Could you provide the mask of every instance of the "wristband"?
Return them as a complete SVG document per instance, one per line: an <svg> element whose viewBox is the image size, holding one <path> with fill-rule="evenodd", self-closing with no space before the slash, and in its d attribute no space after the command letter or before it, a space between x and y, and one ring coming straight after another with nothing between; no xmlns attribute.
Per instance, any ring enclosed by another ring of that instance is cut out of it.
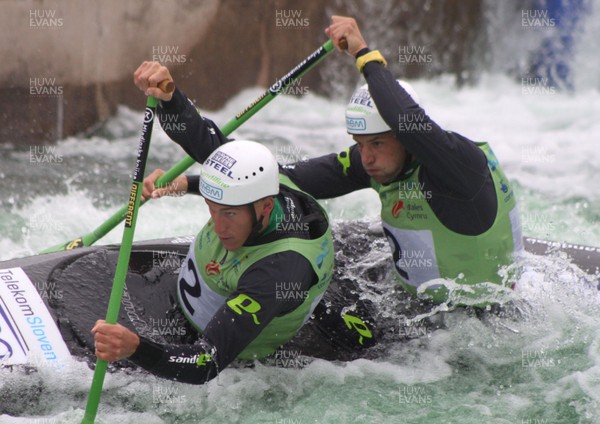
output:
<svg viewBox="0 0 600 424"><path fill-rule="evenodd" d="M374 50L363 55L357 58L356 65L358 69L361 74L366 63L373 61L377 61L387 66L387 63L385 59L378 50Z"/></svg>
<svg viewBox="0 0 600 424"><path fill-rule="evenodd" d="M355 54L355 59L357 59L362 56L370 52L371 50L367 47L366 47L362 49Z"/></svg>
<svg viewBox="0 0 600 424"><path fill-rule="evenodd" d="M190 194L194 194L199 195L200 193L200 176L198 175L186 175L188 187L187 193Z"/></svg>

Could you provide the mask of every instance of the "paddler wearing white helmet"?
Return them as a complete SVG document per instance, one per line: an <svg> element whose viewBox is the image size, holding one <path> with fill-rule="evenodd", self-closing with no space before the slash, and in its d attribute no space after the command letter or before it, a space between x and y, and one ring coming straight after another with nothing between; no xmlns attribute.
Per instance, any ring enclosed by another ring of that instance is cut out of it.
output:
<svg viewBox="0 0 600 424"><path fill-rule="evenodd" d="M397 178L409 165L413 158L406 150L401 143L394 142L396 135L390 126L382 117L369 91L368 85L364 84L354 92L346 108L345 119L347 132L352 135L357 144L365 170L369 176L379 183L388 183ZM418 95L410 83L401 80L397 80L398 85L408 94L414 103L418 103ZM423 121L417 118L411 119L407 116L406 121L410 121L411 128L415 128L413 123ZM405 129L410 128L406 124ZM397 127L400 129L400 122Z"/></svg>
<svg viewBox="0 0 600 424"><path fill-rule="evenodd" d="M365 84L355 91L350 100L345 112L347 133L355 135L378 134L393 131L388 124L382 118L370 94L367 83ZM411 98L417 103L419 103L418 95L413 87L409 82L401 80L397 80L398 83Z"/></svg>
<svg viewBox="0 0 600 424"><path fill-rule="evenodd" d="M192 346L158 342L118 324L114 325L99 319L93 330L97 357L103 360L113 361L125 358L161 377L193 384L203 384L216 376L235 359L254 360L273 354L280 346L291 340L312 315L329 284L333 273L334 250L329 219L317 201L279 173L279 166L270 149L252 140L224 141L220 146L208 145L198 160L203 165L199 179L185 179L186 191L193 191L204 197L211 218L194 239L180 269L177 281L177 302L172 312L197 340ZM155 190L154 183L163 171L155 171L144 182L145 197L150 197Z"/></svg>
<svg viewBox="0 0 600 424"><path fill-rule="evenodd" d="M386 67L386 60L380 52L369 48L353 18L334 16L325 32L339 49L343 39L347 44L347 48L367 86L361 86L352 97L344 117L347 131L355 143L340 152L283 165L279 171L301 189L318 199L327 199L367 188L374 189L379 198L382 227L390 246L398 283L410 295L440 303L481 306L504 301L502 295L512 287L514 279L510 273L502 273L502 267L510 267L522 249L521 227L514 191L488 143L477 143L458 133L442 129L424 110L414 90L405 82L397 80ZM182 92L176 88L171 99L163 98L158 107L159 114L175 114L184 121L187 132L178 132L166 126L164 131L197 161L204 161L213 146L227 143L227 138L213 122L200 115ZM366 325L355 326L363 331L360 340L366 340ZM161 81L165 75L156 75L152 80ZM191 183L191 192L198 183Z"/></svg>
<svg viewBox="0 0 600 424"><path fill-rule="evenodd" d="M336 196L367 187L375 189L380 198L383 229L391 248L399 284L413 295L451 304L483 306L502 301L506 288L512 288L516 275L501 276L500 269L513 263L522 250L521 225L513 189L488 143L476 143L457 133L444 130L426 114L414 89L408 82L394 78L386 67L387 63L380 51L369 49L354 18L334 16L330 25L325 31L337 47L344 41L366 83L356 90L349 101L345 115L346 129L356 144L336 155L329 155L289 166L289 176L301 187L319 198Z"/></svg>

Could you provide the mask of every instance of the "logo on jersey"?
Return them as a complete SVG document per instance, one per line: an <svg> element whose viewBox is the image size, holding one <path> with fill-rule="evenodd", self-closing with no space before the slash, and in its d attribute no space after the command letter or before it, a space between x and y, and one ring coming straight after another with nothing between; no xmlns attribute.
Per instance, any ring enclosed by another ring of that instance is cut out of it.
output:
<svg viewBox="0 0 600 424"><path fill-rule="evenodd" d="M239 273L241 265L241 261L237 258L233 258L232 261L232 265L237 273ZM244 259L248 257L248 255L246 255Z"/></svg>
<svg viewBox="0 0 600 424"><path fill-rule="evenodd" d="M321 269L325 261L325 260L330 253L332 248L329 244L328 240L326 238L322 243L320 247L321 247L321 251L320 255L316 258L316 263L319 269Z"/></svg>
<svg viewBox="0 0 600 424"><path fill-rule="evenodd" d="M199 366L205 366L212 361L211 355L207 353L202 354L196 354L192 356L170 356L168 362L182 364L193 364Z"/></svg>
<svg viewBox="0 0 600 424"><path fill-rule="evenodd" d="M367 346L371 345L373 341L373 335L368 326L361 318L360 318L347 313L343 315L343 319L348 329L353 330L357 332L359 336L358 341L360 345L364 345L365 339L372 339L367 341Z"/></svg>
<svg viewBox="0 0 600 424"><path fill-rule="evenodd" d="M207 275L212 276L220 274L219 264L218 264L216 260L213 259L206 265L205 270L207 274Z"/></svg>
<svg viewBox="0 0 600 424"><path fill-rule="evenodd" d="M394 204L391 211L393 218L398 218L404 205L402 200L397 200Z"/></svg>
<svg viewBox="0 0 600 424"><path fill-rule="evenodd" d="M256 325L261 325L256 314L262 309L260 303L253 299L249 296L245 294L240 294L235 298L227 301L227 305L236 313L239 315L243 315L244 313L251 314L253 321Z"/></svg>
<svg viewBox="0 0 600 424"><path fill-rule="evenodd" d="M208 362L210 362L212 359L211 355L206 353L198 356L196 363L199 366L206 366Z"/></svg>

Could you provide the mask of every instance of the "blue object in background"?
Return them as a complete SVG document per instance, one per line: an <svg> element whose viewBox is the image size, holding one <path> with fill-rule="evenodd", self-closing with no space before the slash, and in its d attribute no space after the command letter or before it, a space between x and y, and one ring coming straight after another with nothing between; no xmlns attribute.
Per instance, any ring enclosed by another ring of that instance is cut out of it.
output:
<svg viewBox="0 0 600 424"><path fill-rule="evenodd" d="M573 79L570 67L573 56L574 37L580 19L585 10L585 0L535 0L533 10L538 10L548 24L544 29L548 30L548 35L544 38L541 46L534 54L531 65L530 72L534 77L546 79L546 85L560 89L573 90Z"/></svg>

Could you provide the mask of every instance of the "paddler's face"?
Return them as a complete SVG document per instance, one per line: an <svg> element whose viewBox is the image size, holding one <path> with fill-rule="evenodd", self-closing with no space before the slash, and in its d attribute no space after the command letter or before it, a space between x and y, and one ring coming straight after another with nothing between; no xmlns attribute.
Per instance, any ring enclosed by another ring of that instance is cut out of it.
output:
<svg viewBox="0 0 600 424"><path fill-rule="evenodd" d="M406 158L406 151L391 131L390 132L373 135L354 135L353 138L356 142L361 156L361 161L364 168L369 176L379 183L385 184L393 181L399 176L404 166Z"/></svg>
<svg viewBox="0 0 600 424"><path fill-rule="evenodd" d="M210 214L214 224L214 230L225 249L232 251L240 248L247 240L252 230L254 223L252 214L248 205L236 206L221 205L205 199L205 201L208 206ZM258 217L268 215L267 210L265 208L264 200L259 200L252 205Z"/></svg>

